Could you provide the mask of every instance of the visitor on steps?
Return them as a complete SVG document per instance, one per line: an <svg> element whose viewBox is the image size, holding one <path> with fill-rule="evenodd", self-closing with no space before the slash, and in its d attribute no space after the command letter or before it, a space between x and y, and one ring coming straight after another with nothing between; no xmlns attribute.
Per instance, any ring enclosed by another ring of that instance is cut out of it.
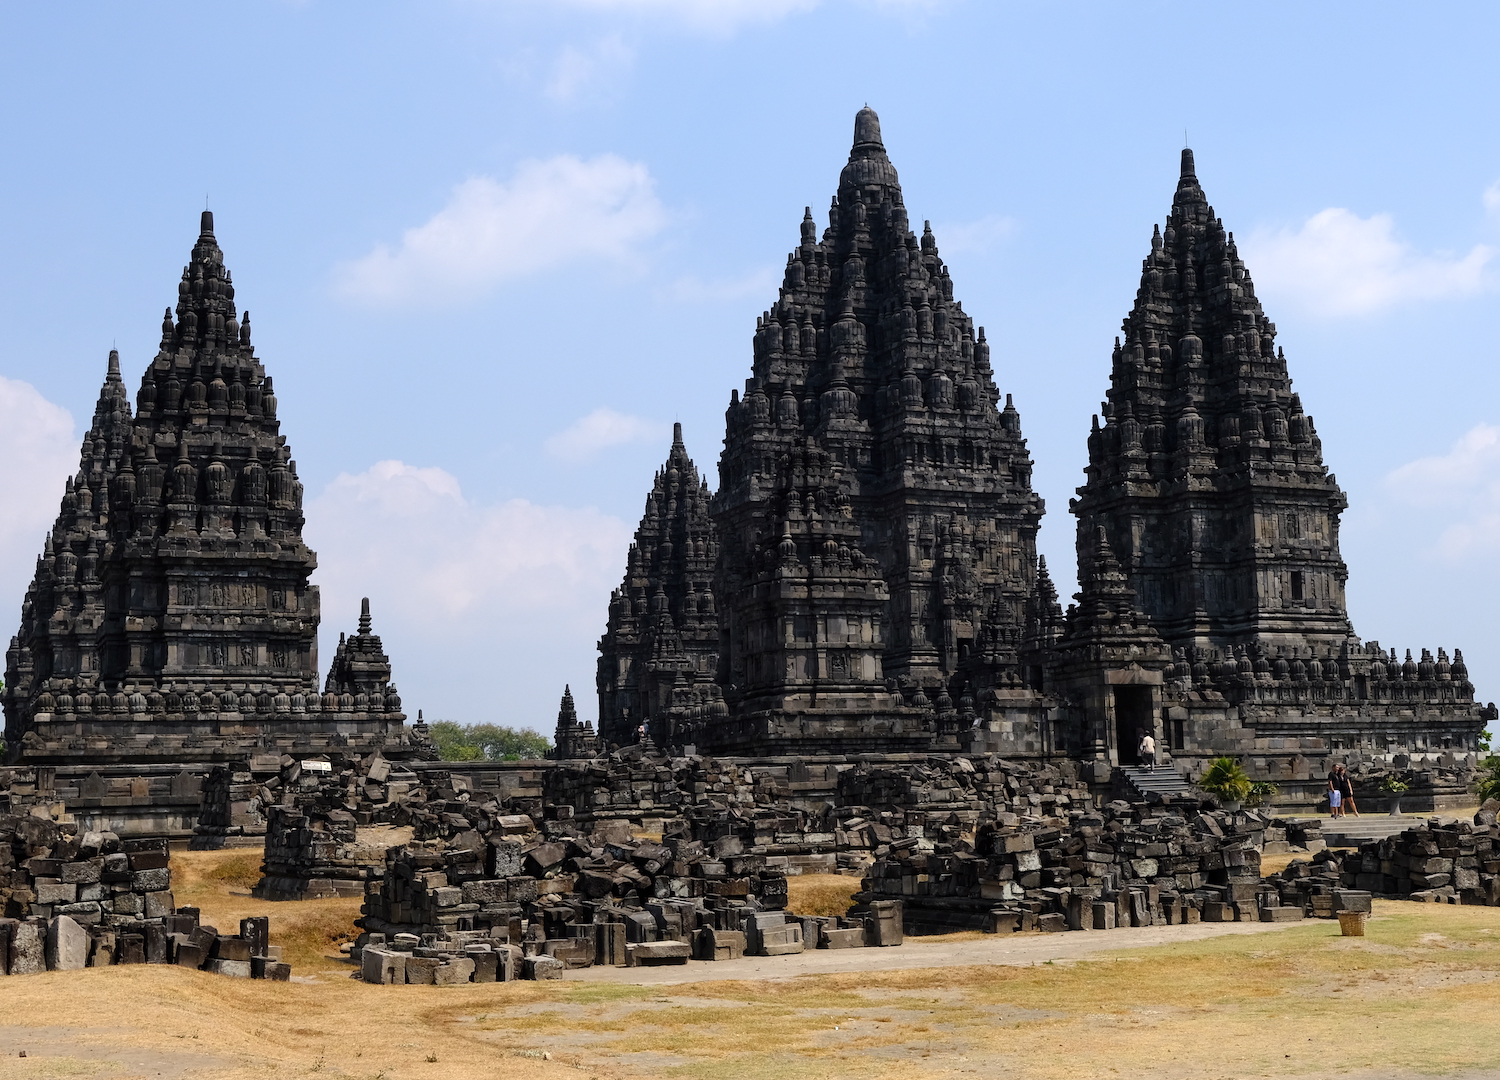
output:
<svg viewBox="0 0 1500 1080"><path fill-rule="evenodd" d="M1340 795L1340 816L1344 816L1347 811L1353 811L1355 816L1359 816L1354 798L1352 780L1343 762L1335 765L1330 775L1330 783L1331 789L1337 789Z"/></svg>
<svg viewBox="0 0 1500 1080"><path fill-rule="evenodd" d="M1138 752L1141 763L1148 772L1153 772L1156 764L1155 742L1153 736L1148 732L1142 731Z"/></svg>

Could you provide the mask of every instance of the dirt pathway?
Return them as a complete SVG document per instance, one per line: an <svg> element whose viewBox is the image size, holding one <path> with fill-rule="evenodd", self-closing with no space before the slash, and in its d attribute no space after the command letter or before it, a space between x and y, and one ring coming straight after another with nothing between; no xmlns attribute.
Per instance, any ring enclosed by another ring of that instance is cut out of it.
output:
<svg viewBox="0 0 1500 1080"><path fill-rule="evenodd" d="M757 980L819 974L947 967L957 965L999 965L1018 966L1082 960L1107 951L1189 942L1228 935L1257 934L1301 926L1303 922L1284 923L1205 923L1052 934L954 935L932 938L907 937L902 947L804 951L800 954L780 957L747 957L737 960L641 968L594 967L565 973L568 980L645 985L663 985L723 980Z"/></svg>

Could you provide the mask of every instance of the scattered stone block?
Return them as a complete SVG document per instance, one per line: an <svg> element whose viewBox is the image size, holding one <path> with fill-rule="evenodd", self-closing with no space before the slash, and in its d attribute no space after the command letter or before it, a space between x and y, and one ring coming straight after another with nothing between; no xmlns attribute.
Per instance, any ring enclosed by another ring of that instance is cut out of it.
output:
<svg viewBox="0 0 1500 1080"><path fill-rule="evenodd" d="M52 918L48 925L46 949L46 965L49 970L78 970L87 966L90 948L89 933L77 922L64 914Z"/></svg>
<svg viewBox="0 0 1500 1080"><path fill-rule="evenodd" d="M691 948L687 942L667 941L645 942L626 945L627 966L631 967L676 964L685 964L691 956ZM794 927L798 935L798 951L800 951L800 927Z"/></svg>
<svg viewBox="0 0 1500 1080"><path fill-rule="evenodd" d="M564 967L556 958L544 955L524 957L522 964L522 972L523 978L531 980L553 980L562 978Z"/></svg>

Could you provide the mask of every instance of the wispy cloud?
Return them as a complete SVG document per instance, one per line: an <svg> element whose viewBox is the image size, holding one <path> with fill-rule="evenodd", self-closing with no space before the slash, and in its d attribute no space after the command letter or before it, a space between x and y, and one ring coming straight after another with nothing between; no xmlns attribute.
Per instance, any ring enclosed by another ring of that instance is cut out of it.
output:
<svg viewBox="0 0 1500 1080"><path fill-rule="evenodd" d="M15 616L48 532L56 516L66 479L78 469L79 440L71 413L48 400L29 383L0 377L0 479L0 576L0 610Z"/></svg>
<svg viewBox="0 0 1500 1080"><path fill-rule="evenodd" d="M480 296L500 282L578 262L631 263L639 257L640 245L660 231L668 216L654 193L654 182L646 166L609 154L585 160L569 155L522 163L508 183L482 176L459 183L446 206L425 223L407 230L398 245L379 244L367 256L338 268L337 289L346 297L368 303L455 302Z"/></svg>
<svg viewBox="0 0 1500 1080"><path fill-rule="evenodd" d="M628 16L674 24L688 30L726 35L748 25L763 25L775 23L790 15L809 11L818 6L820 0L563 0L569 6L597 12Z"/></svg>
<svg viewBox="0 0 1500 1080"><path fill-rule="evenodd" d="M548 438L543 445L550 456L571 464L579 464L589 461L603 451L616 446L663 438L667 428L665 424L617 412L608 408L599 408Z"/></svg>
<svg viewBox="0 0 1500 1080"><path fill-rule="evenodd" d="M1327 208L1307 220L1299 229L1255 233L1243 238L1240 246L1260 291L1319 315L1336 316L1360 315L1410 302L1461 298L1476 295L1494 285L1488 269L1496 249L1479 243L1465 253L1422 253L1397 237L1394 219L1384 212L1364 218L1344 208Z"/></svg>
<svg viewBox="0 0 1500 1080"><path fill-rule="evenodd" d="M1461 436L1446 453L1414 460L1389 473L1384 483L1394 500L1447 524L1438 535L1437 552L1452 559L1475 553L1500 551L1500 427L1482 422Z"/></svg>
<svg viewBox="0 0 1500 1080"><path fill-rule="evenodd" d="M584 47L566 46L555 61L546 88L547 95L557 101L567 103L589 95L613 90L629 72L634 63L635 51L616 34L604 37Z"/></svg>
<svg viewBox="0 0 1500 1080"><path fill-rule="evenodd" d="M562 684L571 681L584 715L592 718L587 700L597 659L593 643L605 621L610 590L618 584L631 531L623 521L592 508L537 504L520 498L491 504L466 497L457 478L440 468L384 460L357 474L341 474L308 506L305 532L321 563L314 578L322 593L324 657L331 656L330 635L355 626L361 596L371 597L376 631L382 634L408 711L470 722L498 721L550 732Z"/></svg>

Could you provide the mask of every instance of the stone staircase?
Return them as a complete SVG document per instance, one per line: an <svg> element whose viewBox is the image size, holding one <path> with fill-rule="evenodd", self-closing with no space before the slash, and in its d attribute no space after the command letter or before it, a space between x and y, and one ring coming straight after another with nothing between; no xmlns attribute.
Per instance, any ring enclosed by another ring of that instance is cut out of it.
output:
<svg viewBox="0 0 1500 1080"><path fill-rule="evenodd" d="M1129 786L1143 799L1151 791L1163 796L1174 796L1201 797L1191 783L1170 765L1159 765L1156 769L1150 770L1137 766L1121 766L1120 770Z"/></svg>
<svg viewBox="0 0 1500 1080"><path fill-rule="evenodd" d="M1329 847L1356 847L1369 840L1378 840L1417 826L1426 820L1426 815L1419 814L1394 817L1383 813L1332 819L1322 815L1316 819L1322 822L1324 839Z"/></svg>

